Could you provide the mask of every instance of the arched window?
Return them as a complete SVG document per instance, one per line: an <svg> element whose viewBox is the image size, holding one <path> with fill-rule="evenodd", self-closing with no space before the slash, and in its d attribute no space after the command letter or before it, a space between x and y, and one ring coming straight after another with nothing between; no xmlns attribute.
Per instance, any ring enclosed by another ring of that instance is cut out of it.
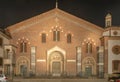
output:
<svg viewBox="0 0 120 82"><path fill-rule="evenodd" d="M23 53L27 52L27 43L23 41L23 42L20 43L20 52Z"/></svg>
<svg viewBox="0 0 120 82"><path fill-rule="evenodd" d="M3 44L3 40L4 39L0 38L0 46L4 45Z"/></svg>
<svg viewBox="0 0 120 82"><path fill-rule="evenodd" d="M86 43L86 53L92 53L92 43L88 43L90 42Z"/></svg>
<svg viewBox="0 0 120 82"><path fill-rule="evenodd" d="M46 34L44 33L42 33L41 40L42 43L46 43Z"/></svg>
<svg viewBox="0 0 120 82"><path fill-rule="evenodd" d="M53 41L60 41L60 31L56 30L54 30L53 33Z"/></svg>
<svg viewBox="0 0 120 82"><path fill-rule="evenodd" d="M107 27L111 26L110 21L107 21Z"/></svg>
<svg viewBox="0 0 120 82"><path fill-rule="evenodd" d="M70 32L68 35L67 33L67 43L71 43L71 39L72 39Z"/></svg>

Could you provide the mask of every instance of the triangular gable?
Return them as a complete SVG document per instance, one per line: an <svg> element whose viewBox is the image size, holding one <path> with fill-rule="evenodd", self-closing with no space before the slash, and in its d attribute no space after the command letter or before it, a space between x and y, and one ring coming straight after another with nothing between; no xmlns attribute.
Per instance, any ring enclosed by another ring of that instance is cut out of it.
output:
<svg viewBox="0 0 120 82"><path fill-rule="evenodd" d="M96 33L97 31L97 34L101 34L101 31L102 33L104 29L101 29L103 28L96 25L82 19L72 15L61 10L57 8L56 8L54 9L53 9L49 11L42 14L38 15L26 20L21 22L8 27L5 29L9 29L10 31L11 32L22 29L23 28L28 28L38 23L40 23L40 22L53 17L57 16L64 19L65 20L66 20L74 24L78 25L83 28L92 32Z"/></svg>

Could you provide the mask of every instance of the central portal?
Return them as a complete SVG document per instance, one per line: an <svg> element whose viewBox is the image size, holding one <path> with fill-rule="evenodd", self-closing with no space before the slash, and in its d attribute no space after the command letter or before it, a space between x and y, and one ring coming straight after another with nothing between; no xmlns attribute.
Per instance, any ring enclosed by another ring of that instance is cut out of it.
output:
<svg viewBox="0 0 120 82"><path fill-rule="evenodd" d="M54 52L50 54L49 61L49 66L50 74L53 76L61 76L61 75L63 72L64 65L62 64L64 63L63 60L64 60L63 56L60 52L56 51L54 51Z"/></svg>
<svg viewBox="0 0 120 82"><path fill-rule="evenodd" d="M58 77L65 74L66 72L65 71L66 63L65 65L66 57L66 52L62 49L57 46L54 47L47 51L47 74L53 76Z"/></svg>

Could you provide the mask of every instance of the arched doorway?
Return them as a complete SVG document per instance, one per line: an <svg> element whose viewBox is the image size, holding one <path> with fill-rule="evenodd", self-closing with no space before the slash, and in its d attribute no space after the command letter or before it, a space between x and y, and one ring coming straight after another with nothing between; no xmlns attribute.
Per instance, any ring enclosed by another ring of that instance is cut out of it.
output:
<svg viewBox="0 0 120 82"><path fill-rule="evenodd" d="M50 74L53 76L61 76L62 72L63 74L64 64L64 60L63 62L64 58L63 55L59 52L57 51L55 51L51 53L49 57L49 66Z"/></svg>
<svg viewBox="0 0 120 82"><path fill-rule="evenodd" d="M30 67L30 62L28 58L24 56L22 56L18 58L16 64L17 65L16 68L16 73L17 75L26 76L28 75Z"/></svg>
<svg viewBox="0 0 120 82"><path fill-rule="evenodd" d="M94 58L92 57L87 57L83 59L82 64L82 70L84 74L85 77L90 77L92 75L96 75L96 63Z"/></svg>
<svg viewBox="0 0 120 82"><path fill-rule="evenodd" d="M66 54L65 50L64 50L57 46L54 47L47 51L47 74L49 75L56 76L60 76L65 74L66 73L66 69L65 71L66 67L66 62L65 64L66 58Z"/></svg>

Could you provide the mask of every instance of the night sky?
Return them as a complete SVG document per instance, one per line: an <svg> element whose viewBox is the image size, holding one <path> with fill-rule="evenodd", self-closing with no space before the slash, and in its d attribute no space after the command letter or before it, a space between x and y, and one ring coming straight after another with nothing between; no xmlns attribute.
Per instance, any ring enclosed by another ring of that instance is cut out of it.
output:
<svg viewBox="0 0 120 82"><path fill-rule="evenodd" d="M78 17L88 21L102 27L104 27L104 19L107 13L111 13L113 18L113 26L120 26L120 0L58 0L58 8L62 10ZM13 25L20 22L30 18L32 17L48 11L55 8L55 4L56 0L0 0L0 27L2 28L6 28L8 26Z"/></svg>

